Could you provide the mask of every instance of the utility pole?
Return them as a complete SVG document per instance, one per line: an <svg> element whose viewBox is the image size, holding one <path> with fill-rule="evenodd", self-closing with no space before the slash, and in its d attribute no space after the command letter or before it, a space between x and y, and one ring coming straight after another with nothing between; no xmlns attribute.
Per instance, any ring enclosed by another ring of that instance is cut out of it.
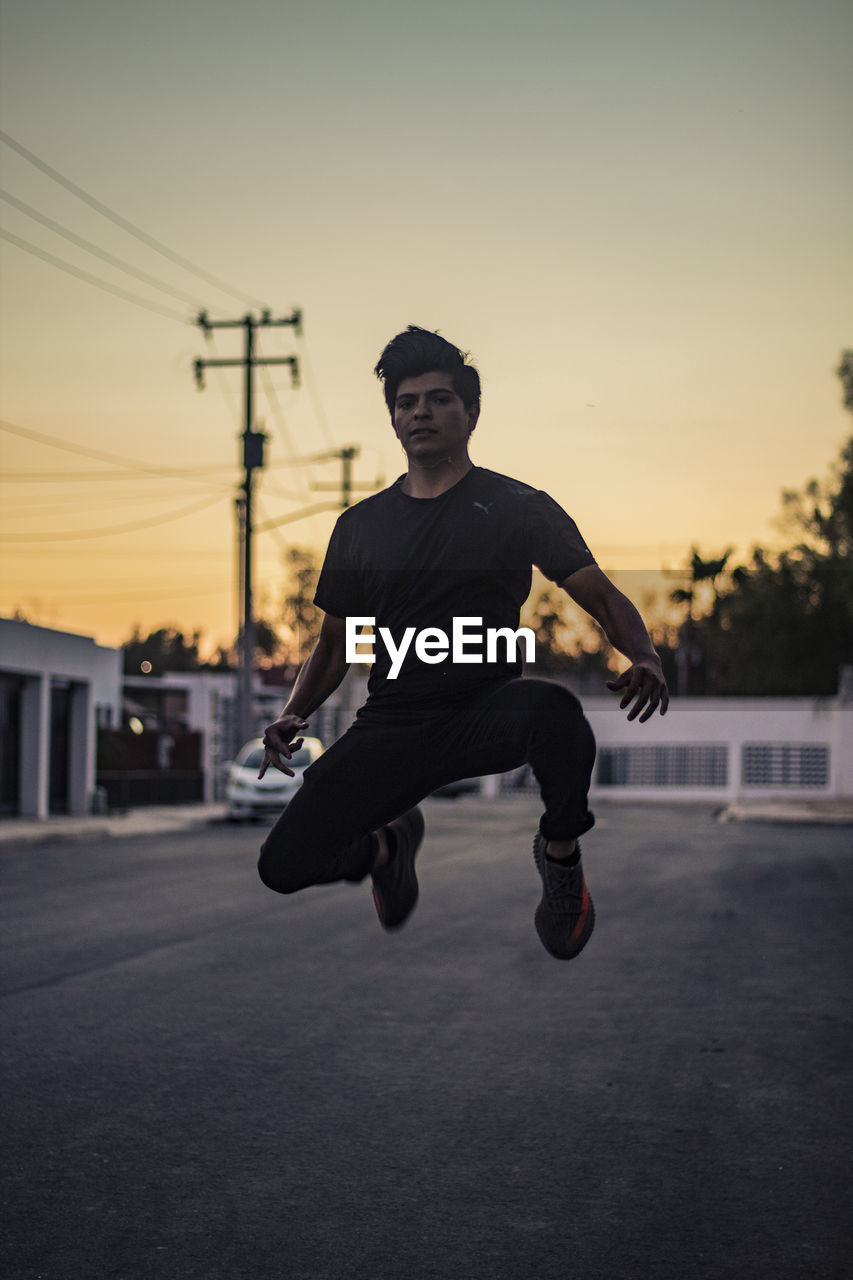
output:
<svg viewBox="0 0 853 1280"><path fill-rule="evenodd" d="M242 359L197 359L194 363L196 381L200 390L204 388L204 368L209 367L242 367L245 371L245 427L242 437L244 475L240 516L240 528L242 535L242 604L240 624L239 721L241 741L249 740L254 734L254 719L252 711L252 680L255 644L255 626L253 608L253 507L253 472L264 465L264 433L253 429L253 371L256 366L273 365L290 365L293 386L298 386L298 357L260 358L254 354L254 332L259 328L291 326L298 337L301 333L301 311L297 308L289 317L273 319L269 311L263 311L258 317L248 314L237 320L211 321L205 311L199 313L196 322L208 339L213 330L219 328L242 328L244 332L244 355Z"/></svg>
<svg viewBox="0 0 853 1280"><path fill-rule="evenodd" d="M321 463L336 460L342 461L342 477L340 483L313 483L311 489L340 492L340 500L335 503L325 502L292 512L282 517L273 518L255 527L257 532L265 532L314 515L334 510L346 509L351 503L352 494L356 491L375 492L385 486L385 479L378 475L373 482L357 483L352 480L352 461L360 455L360 446L344 446L344 447L294 459L294 463L303 465Z"/></svg>
<svg viewBox="0 0 853 1280"><path fill-rule="evenodd" d="M373 491L379 486L375 484L354 484L352 477L352 461L359 456L360 450L358 446L345 446L339 450L335 450L320 456L323 460L338 458L342 463L342 475L340 485L329 483L316 483L311 486L315 490L335 490L340 489L341 495L340 505L343 510L351 506L351 498L354 490Z"/></svg>

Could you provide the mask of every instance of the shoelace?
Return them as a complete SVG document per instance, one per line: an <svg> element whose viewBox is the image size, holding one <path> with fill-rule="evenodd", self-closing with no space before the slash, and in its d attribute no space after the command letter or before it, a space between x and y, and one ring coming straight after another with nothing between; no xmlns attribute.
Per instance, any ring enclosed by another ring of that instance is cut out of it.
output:
<svg viewBox="0 0 853 1280"><path fill-rule="evenodd" d="M549 907L558 911L578 915L583 899L583 878L581 873L573 880L571 873L580 868L556 869L552 880L550 875L546 890ZM549 867L547 871L551 872L553 868Z"/></svg>
<svg viewBox="0 0 853 1280"><path fill-rule="evenodd" d="M558 910L562 909L572 914L578 914L583 900L584 880L580 862L571 867L561 867L547 859L544 849L538 846L539 859L544 872L543 876L546 896L549 906ZM536 843L533 848L537 850Z"/></svg>

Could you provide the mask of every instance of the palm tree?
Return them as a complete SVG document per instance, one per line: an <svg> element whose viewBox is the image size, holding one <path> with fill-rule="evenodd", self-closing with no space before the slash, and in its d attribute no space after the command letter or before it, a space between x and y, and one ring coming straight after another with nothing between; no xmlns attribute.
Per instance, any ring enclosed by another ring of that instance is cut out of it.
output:
<svg viewBox="0 0 853 1280"><path fill-rule="evenodd" d="M728 548L721 557L704 560L694 545L691 549L690 579L688 588L678 588L671 593L670 598L674 603L687 603L687 616L680 632L680 641L676 656L678 679L677 693L687 695L691 690L691 668L697 668L706 659L706 692L711 693L716 689L716 665L712 651L705 654L696 642L694 608L697 583L710 581L713 595L710 613L712 617L716 614L719 595L717 582L735 548Z"/></svg>

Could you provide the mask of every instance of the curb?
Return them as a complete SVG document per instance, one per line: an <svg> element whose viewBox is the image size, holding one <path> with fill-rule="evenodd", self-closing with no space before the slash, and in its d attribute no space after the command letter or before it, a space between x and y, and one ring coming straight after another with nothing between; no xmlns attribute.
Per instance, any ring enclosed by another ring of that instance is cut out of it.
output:
<svg viewBox="0 0 853 1280"><path fill-rule="evenodd" d="M835 806L817 806L810 807L805 805L775 806L747 806L735 805L725 808L718 816L719 822L759 822L773 824L820 825L840 826L853 825L853 804L843 802Z"/></svg>
<svg viewBox="0 0 853 1280"><path fill-rule="evenodd" d="M139 808L120 814L100 817L88 816L39 819L11 819L0 822L0 849L5 845L35 844L50 841L74 842L82 840L149 835L171 834L226 820L225 805L203 805L193 809L181 807L175 812L163 807L149 809Z"/></svg>

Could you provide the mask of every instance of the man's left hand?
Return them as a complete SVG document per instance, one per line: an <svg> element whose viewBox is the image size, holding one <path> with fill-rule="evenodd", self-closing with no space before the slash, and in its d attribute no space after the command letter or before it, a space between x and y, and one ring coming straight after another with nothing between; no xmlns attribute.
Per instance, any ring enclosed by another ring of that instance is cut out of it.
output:
<svg viewBox="0 0 853 1280"><path fill-rule="evenodd" d="M665 715L668 707L669 699L667 686L659 660L650 658L637 661L617 678L606 682L608 688L613 691L625 690L620 703L620 710L633 703L626 719L633 720L639 715L640 723L647 721L659 707L661 715Z"/></svg>

